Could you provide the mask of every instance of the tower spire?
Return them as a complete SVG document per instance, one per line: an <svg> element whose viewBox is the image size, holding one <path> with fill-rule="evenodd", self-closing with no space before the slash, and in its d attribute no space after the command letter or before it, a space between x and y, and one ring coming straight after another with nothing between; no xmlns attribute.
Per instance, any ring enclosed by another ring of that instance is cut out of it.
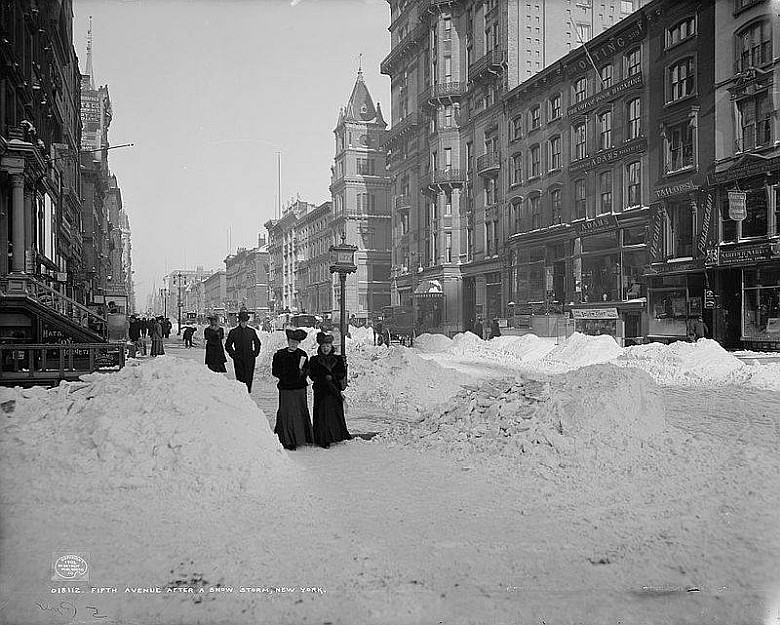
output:
<svg viewBox="0 0 780 625"><path fill-rule="evenodd" d="M360 53L359 56L359 63L358 76L358 80L362 80L363 79L362 66L362 53Z"/></svg>
<svg viewBox="0 0 780 625"><path fill-rule="evenodd" d="M92 23L92 16L89 17L89 29L87 33L87 50L86 73L89 77L89 86L91 90L95 89L93 61L93 52L92 50L93 46Z"/></svg>

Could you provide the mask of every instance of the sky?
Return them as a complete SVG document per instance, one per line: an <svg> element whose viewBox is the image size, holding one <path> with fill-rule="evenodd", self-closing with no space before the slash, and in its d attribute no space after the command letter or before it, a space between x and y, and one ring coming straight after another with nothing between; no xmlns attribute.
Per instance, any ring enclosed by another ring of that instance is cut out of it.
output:
<svg viewBox="0 0 780 625"><path fill-rule="evenodd" d="M379 101L389 121L390 80L379 72L379 64L389 51L389 4L384 0L74 0L74 44L83 72L86 68L86 38L92 16L94 84L109 86L113 117L108 136L112 146L131 142L135 146L109 151L109 164L120 185L131 226L137 307L145 308L148 294L161 287L162 276L173 270L193 267L220 268L229 250L256 246L258 233L266 234L263 224L274 217L277 203L277 151L281 151L283 205L295 197L317 204L330 199L330 170L334 153L333 130L354 86L361 55L364 77L374 101Z"/></svg>

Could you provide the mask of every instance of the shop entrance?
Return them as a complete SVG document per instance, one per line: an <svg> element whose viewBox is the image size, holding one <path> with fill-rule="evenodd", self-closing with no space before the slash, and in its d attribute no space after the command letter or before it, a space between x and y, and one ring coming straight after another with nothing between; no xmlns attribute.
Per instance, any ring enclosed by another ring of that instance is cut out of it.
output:
<svg viewBox="0 0 780 625"><path fill-rule="evenodd" d="M726 269L721 271L719 276L720 288L720 302L721 306L718 311L718 341L726 348L737 348L741 346L741 321L742 313L741 290L741 269Z"/></svg>

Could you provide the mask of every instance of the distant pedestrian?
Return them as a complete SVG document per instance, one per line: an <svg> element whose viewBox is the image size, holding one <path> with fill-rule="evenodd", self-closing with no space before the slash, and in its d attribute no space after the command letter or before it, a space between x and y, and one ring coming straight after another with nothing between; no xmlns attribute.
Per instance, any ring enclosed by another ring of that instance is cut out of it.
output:
<svg viewBox="0 0 780 625"><path fill-rule="evenodd" d="M163 321L162 316L153 320L151 331L151 350L150 355L153 356L163 355L165 354L163 342L163 327L162 325Z"/></svg>
<svg viewBox="0 0 780 625"><path fill-rule="evenodd" d="M708 329L700 314L695 321L689 322L689 329L688 336L691 341L695 342L702 338L706 338L708 331Z"/></svg>
<svg viewBox="0 0 780 625"><path fill-rule="evenodd" d="M170 338L170 334L172 329L172 323L170 319L166 317L164 320L164 338Z"/></svg>
<svg viewBox="0 0 780 625"><path fill-rule="evenodd" d="M144 338L148 335L150 322L148 318L144 317L141 320L140 325L141 337L145 337Z"/></svg>
<svg viewBox="0 0 780 625"><path fill-rule="evenodd" d="M483 324L482 326L481 318L477 318L473 326L473 333L482 339L484 337Z"/></svg>
<svg viewBox="0 0 780 625"><path fill-rule="evenodd" d="M193 336L196 331L196 327L192 326L186 326L183 331L183 336L185 348L193 348Z"/></svg>
<svg viewBox="0 0 780 625"><path fill-rule="evenodd" d="M276 417L276 425L274 431L285 449L295 450L298 446L314 442L311 421L307 403L307 377L309 369L308 354L299 348L300 342L307 337L306 331L301 329L286 329L288 346L277 351L274 355L272 363L272 375L280 380L277 385L279 392L279 405Z"/></svg>
<svg viewBox="0 0 780 625"><path fill-rule="evenodd" d="M344 400L342 392L346 385L346 368L342 357L334 353L333 346L333 336L319 332L316 339L319 345L317 354L310 359L309 376L313 382L314 401L313 410L313 432L315 444L327 449L332 443L353 439L346 426L344 411Z"/></svg>
<svg viewBox="0 0 780 625"><path fill-rule="evenodd" d="M227 359L223 347L224 329L220 327L216 315L209 317L210 326L204 329L204 340L206 344L205 363L210 370L217 372L226 372L225 363Z"/></svg>
<svg viewBox="0 0 780 625"><path fill-rule="evenodd" d="M490 332L490 339L492 339L501 336L501 333L498 321L496 318L491 321Z"/></svg>
<svg viewBox="0 0 780 625"><path fill-rule="evenodd" d="M243 311L238 314L239 325L229 331L225 345L225 349L233 360L236 379L246 384L249 393L251 393L256 360L261 348L261 343L255 330L248 326L249 316L247 312Z"/></svg>

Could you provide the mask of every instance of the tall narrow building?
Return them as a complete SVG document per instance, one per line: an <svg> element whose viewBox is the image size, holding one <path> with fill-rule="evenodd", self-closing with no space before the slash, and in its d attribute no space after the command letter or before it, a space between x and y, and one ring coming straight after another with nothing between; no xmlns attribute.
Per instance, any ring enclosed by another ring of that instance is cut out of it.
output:
<svg viewBox="0 0 780 625"><path fill-rule="evenodd" d="M375 105L360 70L347 106L341 111L335 130L335 154L330 189L332 197L333 217L331 224L335 243L340 243L342 232L347 243L358 247L355 257L357 272L347 277L346 310L358 319L366 319L381 313L382 307L390 305L391 236L390 177L387 168L387 154L383 144L386 126L379 103ZM338 297L333 306L338 310Z"/></svg>

